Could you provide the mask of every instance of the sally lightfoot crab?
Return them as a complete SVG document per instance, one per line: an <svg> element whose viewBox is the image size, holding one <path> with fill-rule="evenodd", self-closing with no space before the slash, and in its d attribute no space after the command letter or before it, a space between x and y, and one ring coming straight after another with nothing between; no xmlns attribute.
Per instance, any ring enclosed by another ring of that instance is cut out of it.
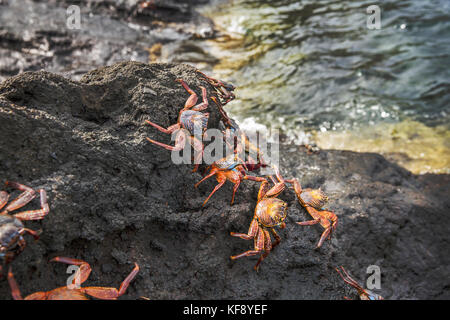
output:
<svg viewBox="0 0 450 320"><path fill-rule="evenodd" d="M24 300L89 300L88 296L106 300L114 300L123 295L126 291L130 283L135 277L139 271L139 267L135 262L135 267L122 283L118 289L110 287L80 287L79 285L85 282L88 278L92 270L89 264L81 260L63 257L54 257L51 261L61 262L67 264L79 266L79 268L75 275L74 279L71 284L73 288L66 286L45 292L37 292L26 296ZM16 300L23 300L19 288L10 269L8 275L8 281L11 288L12 297ZM78 283L75 282L79 279Z"/></svg>
<svg viewBox="0 0 450 320"><path fill-rule="evenodd" d="M15 182L7 181L6 186L23 191L17 198L12 201L5 207L8 201L10 195L5 191L0 191L0 210L4 207L6 208L0 212L0 276L2 273L2 267L10 262L25 249L26 243L23 236L28 233L36 239L39 239L39 233L30 229L24 227L22 221L27 220L39 220L44 218L49 212L46 193L43 189L39 190L41 208L36 210L29 210L20 212L13 215L8 214L24 206L36 197L36 191L29 187Z"/></svg>
<svg viewBox="0 0 450 320"><path fill-rule="evenodd" d="M194 149L195 153L195 157L194 161L195 165L194 172L197 170L203 155L203 144L202 139L206 129L209 117L209 113L202 113L208 106L208 101L206 95L206 90L204 87L200 87L202 90L202 103L196 105L198 98L197 94L181 79L175 80L180 83L190 95L185 103L184 107L180 110L177 123L168 127L167 129L160 126L148 120L144 121L148 124L154 127L160 131L169 134L176 132L175 145L171 146L151 139L147 137L146 139L150 142L171 151L182 151L186 143L189 143Z"/></svg>
<svg viewBox="0 0 450 320"><path fill-rule="evenodd" d="M275 173L276 179L272 176L270 177L275 185L278 185L282 191L287 183L291 184L299 202L307 211L312 216L314 220L302 222L297 222L297 224L305 226L308 225L320 224L325 229L321 236L316 248L320 248L326 238L331 239L331 233L337 229L338 217L333 212L325 210L321 210L328 200L328 197L319 189L312 189L308 188L303 190L299 182L296 178L288 179L284 179L280 173L279 169L275 166L271 166Z"/></svg>
<svg viewBox="0 0 450 320"><path fill-rule="evenodd" d="M233 205L236 192L242 180L251 180L261 182L266 181L266 179L261 177L256 177L247 175L245 168L245 164L234 154L230 154L230 155L219 160L214 162L209 168L210 169L209 173L196 184L195 185L195 189L201 183L207 179L215 175L218 182L217 185L204 202L202 206L205 206L208 201L214 193L224 185L227 180L234 183L233 193L231 201L231 205Z"/></svg>
<svg viewBox="0 0 450 320"><path fill-rule="evenodd" d="M254 267L257 272L260 264L266 256L267 257L271 250L279 244L281 240L274 228L278 226L283 229L285 226L285 220L287 213L287 203L277 198L277 197L284 189L284 184L276 184L270 189L268 181L263 181L258 192L258 201L255 210L254 216L247 234L231 232L231 236L238 237L247 240L254 239L254 249L237 255L231 256L232 261L233 260L243 257L261 254L260 258ZM269 231L270 231L275 239L275 243L272 243Z"/></svg>
<svg viewBox="0 0 450 320"><path fill-rule="evenodd" d="M325 240L331 238L331 234L336 230L338 222L338 218L334 212L320 209L325 205L329 198L319 189L312 189L308 188L303 190L298 180L292 178L292 183L299 202L307 211L313 219L308 221L301 222L297 222L297 224L304 226L319 224L325 229L322 234L316 248L320 248Z"/></svg>

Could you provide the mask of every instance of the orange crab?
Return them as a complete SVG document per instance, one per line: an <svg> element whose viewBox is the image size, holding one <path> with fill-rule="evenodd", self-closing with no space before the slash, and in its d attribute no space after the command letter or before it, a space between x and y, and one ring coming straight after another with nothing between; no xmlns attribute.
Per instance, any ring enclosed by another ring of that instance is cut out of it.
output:
<svg viewBox="0 0 450 320"><path fill-rule="evenodd" d="M237 255L231 256L232 260L247 256L252 256L262 253L254 268L257 272L260 264L266 256L267 257L271 250L279 244L281 239L275 231L274 227L278 226L283 229L285 226L285 220L287 213L287 203L277 198L277 197L284 189L284 183L276 183L273 187L269 189L269 185L267 181L262 181L258 194L258 201L256 206L254 215L247 234L231 232L231 236L238 237L247 240L254 239L254 249ZM275 239L274 243L271 241L269 229Z"/></svg>
<svg viewBox="0 0 450 320"><path fill-rule="evenodd" d="M308 188L303 190L297 179L291 179L292 183L299 202L306 210L312 216L313 220L301 222L297 222L297 224L304 226L314 225L319 223L325 230L324 230L316 247L317 248L321 247L325 239L330 239L332 233L336 230L338 222L338 218L334 212L320 209L328 202L328 197L319 189L312 189Z"/></svg>
<svg viewBox="0 0 450 320"><path fill-rule="evenodd" d="M234 154L230 154L230 155L219 160L214 162L210 167L209 165L210 170L208 174L197 183L195 185L195 189L201 183L215 174L218 184L203 203L204 207L208 201L214 193L224 185L227 180L231 181L234 185L232 198L231 201L231 205L233 205L236 192L242 180L249 180L261 182L268 181L264 178L247 175L245 168L245 165L242 161L238 156Z"/></svg>
<svg viewBox="0 0 450 320"><path fill-rule="evenodd" d="M108 287L76 287L71 289L67 286L62 287L46 292L37 292L25 297L25 300L89 300L88 295L99 299L110 300L114 300L123 295L126 291L130 283L135 277L139 271L139 267L135 262L135 267L122 283L119 289ZM72 281L72 285L76 286L76 280L79 279L79 284L84 283L88 278L92 270L89 264L81 260L63 257L54 257L51 261L61 262L67 264L80 266L75 275L75 279ZM8 274L8 281L11 288L12 295L15 300L23 300L23 299L10 267Z"/></svg>
<svg viewBox="0 0 450 320"><path fill-rule="evenodd" d="M187 142L194 148L195 154L195 167L193 172L197 171L198 168L203 156L203 142L201 141L207 127L209 117L209 113L205 113L199 112L205 110L208 106L208 101L206 95L206 90L204 87L200 87L202 90L202 94L203 102L197 105L198 95L181 79L176 79L176 81L180 83L190 95L185 103L184 108L180 110L177 122L176 124L170 126L166 129L148 120L145 120L146 123L154 127L160 131L169 134L176 132L175 145L171 146L151 139L147 137L146 139L150 142L171 151L182 151Z"/></svg>
<svg viewBox="0 0 450 320"><path fill-rule="evenodd" d="M306 225L313 225L319 223L325 229L321 236L316 248L320 248L326 238L331 239L331 233L336 230L338 221L338 219L334 212L320 209L328 202L328 197L319 189L312 189L308 188L303 190L299 182L296 178L290 179L284 179L281 175L278 168L272 165L278 180L277 182L271 175L272 182L281 186L279 187L284 189L285 183L290 183L292 186L299 202L307 211L312 216L314 220L302 222L297 222L297 224L305 226Z"/></svg>

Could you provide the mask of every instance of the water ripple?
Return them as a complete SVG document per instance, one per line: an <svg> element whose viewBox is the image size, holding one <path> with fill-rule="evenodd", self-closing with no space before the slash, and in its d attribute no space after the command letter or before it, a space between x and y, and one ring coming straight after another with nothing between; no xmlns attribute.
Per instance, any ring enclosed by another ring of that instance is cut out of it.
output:
<svg viewBox="0 0 450 320"><path fill-rule="evenodd" d="M369 31L366 24L367 16L366 9L374 1L310 1L276 0L270 2L259 0L238 0L223 5L217 15L217 6L205 11L234 45L228 46L226 41L217 44L223 50L216 50L220 60L213 72L238 84L238 99L227 106L233 115L242 120L250 117L260 123L281 128L289 132L322 132L350 130L356 134L363 129L397 123L422 124L441 137L437 140L441 146L439 156L450 159L450 146L442 138L450 128L448 105L450 98L450 58L450 6L448 1L442 0L421 1L417 0L380 2L382 29ZM397 141L395 145L401 154L403 148L410 158L411 150L402 147ZM407 145L409 135L396 135L397 140L406 139L402 144ZM352 148L350 140L345 145L340 138L339 148ZM409 130L408 125L397 125L395 130ZM431 133L424 129L428 138ZM376 147L382 153L383 147Z"/></svg>

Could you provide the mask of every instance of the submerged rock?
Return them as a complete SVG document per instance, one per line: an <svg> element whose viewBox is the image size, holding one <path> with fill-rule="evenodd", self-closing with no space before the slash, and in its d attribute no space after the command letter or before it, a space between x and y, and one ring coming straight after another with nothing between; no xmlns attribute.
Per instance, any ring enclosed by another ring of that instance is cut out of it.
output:
<svg viewBox="0 0 450 320"><path fill-rule="evenodd" d="M187 65L127 62L91 71L76 82L45 71L23 73L0 83L0 180L11 180L47 190L51 212L42 222L26 222L27 227L44 230L39 241L29 239L27 248L11 265L24 295L65 285L67 277L66 266L48 261L58 255L83 259L91 264L93 272L86 285L118 286L136 261L142 269L123 298L180 299L342 299L344 295L356 298L354 291L345 284L333 268L343 264L361 283L366 277L366 267L377 264L381 270L381 296L393 299L449 299L449 237L446 222L449 217L449 175L416 176L376 154L326 150L310 155L297 145L281 145L280 152L284 176L297 176L304 187L321 187L331 198L328 208L335 211L339 218L337 233L318 250L313 250L322 232L321 226L303 227L294 223L311 219L290 190L280 196L289 203L286 229L278 231L283 241L263 262L258 274L252 269L258 258L252 257L231 261L229 256L251 249L254 242L231 237L229 232L247 232L253 214L258 187L256 183L244 180L237 193L234 206L230 206L232 188L229 182L212 197L205 209L200 208L203 201L217 183L212 178L195 189L194 184L202 178L200 174L191 172L193 166L172 164L169 151L146 142L146 136L169 144L170 136L142 124L146 118L166 127L174 123L189 94L174 79L182 78L200 95L199 85L205 86L210 97L214 90ZM211 100L209 127L218 127L219 116ZM7 283L1 280L0 299L11 298ZM27 208L36 208L40 204L36 198Z"/></svg>

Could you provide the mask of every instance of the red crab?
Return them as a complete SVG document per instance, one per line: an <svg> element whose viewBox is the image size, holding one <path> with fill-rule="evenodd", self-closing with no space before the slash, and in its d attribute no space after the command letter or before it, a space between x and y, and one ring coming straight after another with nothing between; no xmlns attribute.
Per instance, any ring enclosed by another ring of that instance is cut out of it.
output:
<svg viewBox="0 0 450 320"><path fill-rule="evenodd" d="M177 79L190 95L186 102L184 107L180 110L178 119L176 124L170 126L166 129L148 120L144 121L148 124L154 127L160 131L169 134L176 132L175 145L171 146L151 139L147 137L147 140L152 143L171 151L178 151L182 150L187 142L190 143L196 152L194 161L195 165L194 172L197 171L203 155L203 144L201 140L206 130L209 117L209 113L205 113L199 112L204 110L208 107L208 103L206 95L206 89L201 86L203 102L197 105L196 105L198 98L196 93L188 87L186 83L181 79Z"/></svg>
<svg viewBox="0 0 450 320"><path fill-rule="evenodd" d="M47 292L37 292L26 296L24 300L89 300L88 296L106 300L114 300L123 295L126 291L131 281L132 281L139 271L139 267L135 262L135 267L122 283L119 289L108 287L90 287L68 288L68 286L61 287ZM76 279L80 279L78 284L84 283L88 278L92 270L89 264L81 260L63 257L54 257L51 261L61 262L67 264L80 266L71 285L76 286ZM8 273L8 280L11 290L12 295L15 300L23 300L18 286L10 269Z"/></svg>
<svg viewBox="0 0 450 320"><path fill-rule="evenodd" d="M20 253L24 250L26 243L23 237L26 233L31 235L36 239L40 238L38 232L32 230L24 227L22 221L27 220L39 220L44 218L49 212L46 193L43 189L39 190L40 196L41 209L23 211L10 216L9 213L24 206L36 197L36 191L29 187L16 182L6 181L7 186L23 191L17 198L12 201L5 207L9 198L9 194L4 191L0 191L0 210L4 207L6 208L0 212L0 276L2 273L2 267L10 262Z"/></svg>
<svg viewBox="0 0 450 320"><path fill-rule="evenodd" d="M233 193L231 201L231 205L233 205L236 192L242 180L249 180L261 182L268 181L264 178L247 175L244 163L234 154L230 154L230 155L219 160L214 162L213 164L208 167L210 170L208 174L195 185L195 189L201 183L207 179L215 175L218 182L218 184L210 194L204 202L202 206L205 206L208 201L215 192L222 187L227 180L234 183Z"/></svg>
<svg viewBox="0 0 450 320"><path fill-rule="evenodd" d="M278 168L274 166L272 166L276 173L277 181L271 176L272 181L276 184L279 184L284 190L284 185L286 182L292 185L299 202L315 220L313 220L302 222L297 222L297 224L305 226L306 225L313 225L319 223L325 229L316 247L317 248L321 247L326 238L331 239L331 233L336 230L338 221L338 219L334 212L320 209L328 202L328 197L319 189L312 189L308 188L303 190L299 182L296 178L290 179L284 179L281 175Z"/></svg>
<svg viewBox="0 0 450 320"><path fill-rule="evenodd" d="M312 216L313 220L301 222L297 222L297 224L304 226L314 225L319 223L325 230L323 232L316 248L320 248L326 238L330 239L332 233L336 230L338 222L338 218L334 212L320 209L328 202L328 197L319 189L306 189L302 190L300 183L295 179L292 180L295 192L300 203L306 210Z"/></svg>
<svg viewBox="0 0 450 320"><path fill-rule="evenodd" d="M258 192L258 201L256 206L254 215L247 234L231 232L231 236L239 237L245 240L249 240L254 239L254 249L231 257L232 260L247 256L251 256L261 254L260 258L254 267L257 272L260 264L263 260L270 252L275 247L280 243L281 239L273 228L277 226L283 229L285 226L285 220L287 213L287 203L277 198L277 197L284 189L284 183L276 183L273 187L269 189L269 185L267 181L263 181ZM275 239L274 243L271 241L269 229Z"/></svg>

